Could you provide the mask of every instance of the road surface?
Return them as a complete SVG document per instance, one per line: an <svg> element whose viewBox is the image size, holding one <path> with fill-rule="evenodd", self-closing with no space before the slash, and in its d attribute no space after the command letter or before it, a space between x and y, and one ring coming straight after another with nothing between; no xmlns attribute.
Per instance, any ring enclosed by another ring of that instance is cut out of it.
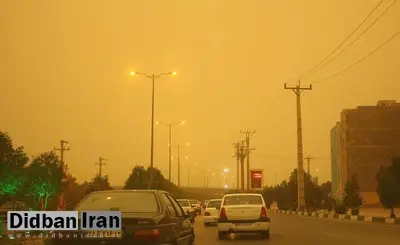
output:
<svg viewBox="0 0 400 245"><path fill-rule="evenodd" d="M316 217L309 217L275 213L271 213L272 224L270 241L264 240L260 237L256 235L234 235L229 240L219 241L217 237L217 232L216 227L204 227L203 222L203 216L197 216L195 225L196 233L196 244L201 245L220 245L224 244L241 245L255 244L304 245L377 245L383 244L388 245L400 245L400 226L396 225L369 223L355 221L324 219Z"/></svg>

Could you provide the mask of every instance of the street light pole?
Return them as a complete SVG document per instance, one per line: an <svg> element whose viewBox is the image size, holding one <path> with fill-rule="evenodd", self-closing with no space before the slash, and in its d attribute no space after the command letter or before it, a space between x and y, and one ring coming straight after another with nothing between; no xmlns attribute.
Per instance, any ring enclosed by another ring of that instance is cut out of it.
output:
<svg viewBox="0 0 400 245"><path fill-rule="evenodd" d="M177 158L178 162L178 179L177 177L178 181L177 180L178 184L178 187L180 187L180 178L181 180L180 175L181 177L180 171L181 173L180 169L181 171L180 156L180 148L185 146L185 145L187 146L190 144L188 143L187 143L184 145L177 145L177 150L178 160Z"/></svg>
<svg viewBox="0 0 400 245"><path fill-rule="evenodd" d="M131 77L132 76L137 75L143 75L152 80L152 99L151 120L151 134L150 155L150 168L149 170L150 180L148 184L148 189L151 189L152 187L154 176L153 177L154 157L154 119L155 89L155 79L162 77L160 76L171 75L176 75L176 72L171 72L156 74L152 74L150 75L146 73L142 73L130 72Z"/></svg>
<svg viewBox="0 0 400 245"><path fill-rule="evenodd" d="M176 126L177 125L185 123L185 121L176 122L172 123L165 123L157 121L156 124L160 124L165 126L168 127L169 133L169 162L168 160L169 166L169 177L168 179L171 183L172 169L172 127Z"/></svg>

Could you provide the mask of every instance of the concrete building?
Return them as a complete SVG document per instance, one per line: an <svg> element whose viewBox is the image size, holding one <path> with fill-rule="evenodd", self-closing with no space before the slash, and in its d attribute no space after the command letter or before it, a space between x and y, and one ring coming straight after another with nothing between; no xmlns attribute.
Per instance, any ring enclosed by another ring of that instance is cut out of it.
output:
<svg viewBox="0 0 400 245"><path fill-rule="evenodd" d="M330 135L331 147L331 184L332 182L331 189L332 187L331 192L335 197L341 197L340 193L339 192L340 188L339 183L340 185L340 176L339 171L340 173L339 164L339 159L340 155L339 150L339 128L340 124L338 121L335 126L331 129Z"/></svg>
<svg viewBox="0 0 400 245"><path fill-rule="evenodd" d="M338 176L337 194L342 195L344 191L345 182L354 174L356 175L360 186L360 193L364 200L365 205L370 206L379 205L379 199L376 192L376 175L381 165L385 166L390 165L393 157L400 156L400 104L395 101L378 101L377 106L360 106L355 109L346 109L341 112L341 122L337 124L338 130L338 134L333 138L337 137L338 143L338 150L334 150L332 162L337 165ZM332 148L335 148L335 142L331 135ZM338 156L337 160L334 159Z"/></svg>

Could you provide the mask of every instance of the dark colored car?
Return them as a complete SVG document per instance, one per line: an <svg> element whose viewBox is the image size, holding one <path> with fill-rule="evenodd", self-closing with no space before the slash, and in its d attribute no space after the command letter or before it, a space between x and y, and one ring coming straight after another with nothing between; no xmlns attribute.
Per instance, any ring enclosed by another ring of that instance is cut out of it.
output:
<svg viewBox="0 0 400 245"><path fill-rule="evenodd" d="M191 199L189 200L195 213L201 215L202 212L201 205L200 201L193 199Z"/></svg>
<svg viewBox="0 0 400 245"><path fill-rule="evenodd" d="M71 245L77 244L94 245L106 244L155 245L180 245L195 244L195 232L189 217L183 210L174 197L170 194L164 191L154 190L114 190L106 191L92 192L81 201L74 210L79 211L121 211L122 219L122 230L113 232L107 231L103 232L99 231L92 232L86 231L70 234L70 238L66 238L68 232L64 232L57 234L53 232L52 238L46 240L46 244L58 245L62 245L66 244ZM60 234L65 236L60 238Z"/></svg>

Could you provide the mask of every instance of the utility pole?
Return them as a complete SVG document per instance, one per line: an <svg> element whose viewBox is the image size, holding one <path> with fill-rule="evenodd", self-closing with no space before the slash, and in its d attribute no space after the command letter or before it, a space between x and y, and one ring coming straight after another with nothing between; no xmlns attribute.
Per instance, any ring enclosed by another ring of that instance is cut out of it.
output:
<svg viewBox="0 0 400 245"><path fill-rule="evenodd" d="M246 147L244 143L244 141L241 141L239 147L239 154L241 166L241 190L244 191L245 189L245 181L244 174L245 172L244 161L246 157L247 151Z"/></svg>
<svg viewBox="0 0 400 245"><path fill-rule="evenodd" d="M67 168L67 167L64 160L64 152L70 150L70 147L68 146L69 142L64 140L60 140L60 149L54 148L55 151L60 151L60 161L63 173L66 178ZM61 194L58 199L58 209L60 210L64 210L65 208L64 193L61 193Z"/></svg>
<svg viewBox="0 0 400 245"><path fill-rule="evenodd" d="M246 184L248 191L250 188L250 152L252 149L250 147L250 136L255 133L255 130L249 131L251 130L246 130L248 131L241 131L241 133L244 133L246 138L247 154L246 152L247 159L246 174Z"/></svg>
<svg viewBox="0 0 400 245"><path fill-rule="evenodd" d="M106 165L106 164L107 163L103 162L107 160L101 157L99 157L99 162L94 165L98 165L99 167L99 176L101 179L102 175L102 167Z"/></svg>
<svg viewBox="0 0 400 245"><path fill-rule="evenodd" d="M178 178L177 183L178 181L178 187L180 187L180 170L181 166L180 161L180 145L177 146L177 150L178 160L177 158L178 162Z"/></svg>
<svg viewBox="0 0 400 245"><path fill-rule="evenodd" d="M177 155L178 160L177 158L178 162L178 178L177 183L178 181L178 187L180 187L181 175L181 171L180 156L180 148L183 147L187 146L190 144L188 143L184 144L186 145L181 144L183 145L177 145L177 153L178 157Z"/></svg>
<svg viewBox="0 0 400 245"><path fill-rule="evenodd" d="M304 90L312 90L312 84L308 87L300 87L300 80L298 84L298 85L294 87L288 87L285 82L284 87L284 89L288 89L292 90L295 94L296 96L297 118L297 144L298 164L298 168L297 166L298 172L297 176L298 186L298 211L303 211L305 207L305 200L304 179L303 156L302 130L301 105L301 95Z"/></svg>
<svg viewBox="0 0 400 245"><path fill-rule="evenodd" d="M309 156L303 159L307 160L307 172L309 176L310 174L310 164L311 160L315 159Z"/></svg>
<svg viewBox="0 0 400 245"><path fill-rule="evenodd" d="M237 190L239 190L239 186L240 178L239 173L240 175L240 143L238 142L233 144L235 148L235 153L234 157L236 158L237 162L237 175L236 173L237 178L236 182L237 188Z"/></svg>

